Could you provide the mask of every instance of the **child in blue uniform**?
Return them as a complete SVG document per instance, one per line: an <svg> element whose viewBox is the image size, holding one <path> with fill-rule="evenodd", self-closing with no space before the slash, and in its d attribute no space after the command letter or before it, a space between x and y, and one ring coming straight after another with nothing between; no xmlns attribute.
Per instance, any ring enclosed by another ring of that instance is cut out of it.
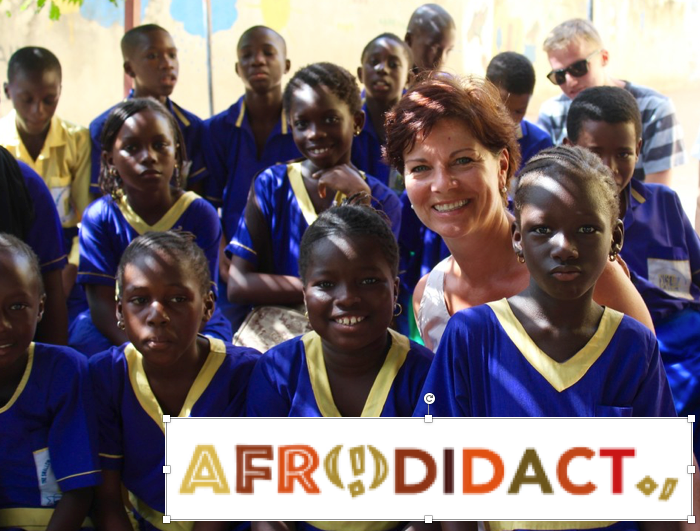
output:
<svg viewBox="0 0 700 531"><path fill-rule="evenodd" d="M384 33L371 40L364 49L361 56L361 65L357 71L358 78L365 86L365 96L362 108L365 114L365 123L359 135L353 140L351 161L360 169L368 173L399 193L404 189L403 179L397 171L390 168L383 160L382 147L386 142L386 136L384 128L384 115L400 98L406 85L411 83L413 76L411 69L413 58L410 47L399 37L391 33Z"/></svg>
<svg viewBox="0 0 700 531"><path fill-rule="evenodd" d="M398 269L398 246L386 222L370 207L355 205L344 205L329 209L320 215L304 234L301 244L299 266L309 321L314 331L274 347L259 359L251 379L248 396L248 415L278 417L292 416L311 417L367 416L382 417L410 416L421 396L419 392L433 357L430 351L388 328L397 309ZM329 531L340 529L339 522L297 522L296 529L319 529ZM399 523L366 522L366 531L395 528Z"/></svg>
<svg viewBox="0 0 700 531"><path fill-rule="evenodd" d="M700 416L700 241L684 211L676 193L665 185L645 183L632 178L642 143L641 115L635 99L628 91L615 87L595 87L581 91L572 104L567 118L568 142L594 151L612 171L619 188L622 218L624 223L625 243L621 255L629 267L632 280L644 299L652 316L661 354L673 393L676 407L680 415L694 414ZM700 450L700 434L695 423L695 454Z"/></svg>
<svg viewBox="0 0 700 531"><path fill-rule="evenodd" d="M204 184L204 195L215 207L220 207L225 243L233 239L246 204L247 194L254 176L259 172L275 164L298 158L300 154L295 144L283 110L282 97L282 77L289 71L290 63L286 53L286 44L281 35L266 26L254 26L245 31L238 40L236 72L245 86L245 94L227 110L205 121L204 126L205 139L203 147L210 176ZM230 303L225 296L217 303L236 330L244 317L247 307ZM219 291L225 294L230 261L222 252L219 283Z"/></svg>
<svg viewBox="0 0 700 531"><path fill-rule="evenodd" d="M516 134L521 150L521 164L519 169L525 166L528 160L542 150L552 146L553 142L549 133L524 118L535 87L535 72L531 62L526 56L513 52L502 52L493 57L486 70L486 78L498 88L502 100L517 127Z"/></svg>
<svg viewBox="0 0 700 531"><path fill-rule="evenodd" d="M122 481L129 493L135 516L142 530L161 529L165 507L165 492L162 472L164 463L164 429L161 416L241 416L245 414L245 396L249 378L258 355L257 351L236 347L198 333L213 313L214 297L211 287L210 265L203 251L193 243L191 235L179 232L152 232L135 239L124 252L117 273L118 298L117 305L118 325L130 342L95 356L89 361L100 431L100 454L103 471L103 484L98 488L95 515L99 529L128 529L129 521L121 494ZM185 523L180 529L192 529L193 523Z"/></svg>
<svg viewBox="0 0 700 531"><path fill-rule="evenodd" d="M126 335L114 324L114 280L121 255L134 238L147 232L173 230L191 232L209 260L211 278L216 280L221 229L216 212L212 206L193 192L182 192L179 183L187 177L187 162L182 134L174 118L163 105L149 98L136 98L118 104L105 124L102 141L104 149L101 183L105 195L91 205L86 211L80 231L81 255L78 282L85 286L90 308L76 319L70 328L70 344L85 354L90 355L126 341ZM232 334L229 322L217 311L202 331L229 342Z"/></svg>
<svg viewBox="0 0 700 531"><path fill-rule="evenodd" d="M654 334L635 320L609 308L600 307L592 298L594 287L608 259L614 260L622 245L622 224L618 217L617 189L610 172L595 155L580 148L559 147L544 151L525 166L515 186L513 248L530 272L530 285L518 295L458 312L449 321L422 392L435 394L436 399L429 412L437 416L676 416L673 402ZM640 529L634 522L618 522L604 528L611 531ZM427 414L427 405L418 405L415 415ZM519 529L548 529L539 523ZM573 521L569 529L578 529Z"/></svg>
<svg viewBox="0 0 700 531"><path fill-rule="evenodd" d="M398 235L400 224L400 206L398 197L378 180L357 170L350 162L353 134L360 134L364 121L357 83L351 74L339 66L328 63L316 63L299 70L289 82L284 93L284 106L289 118L295 142L305 159L293 163L274 166L258 174L254 180L244 217L226 251L232 258L229 272L228 293L230 301L245 304L301 304L303 287L298 270L299 245L302 235L319 214L345 197L361 194L371 196L373 204L387 215L393 232Z"/></svg>
<svg viewBox="0 0 700 531"><path fill-rule="evenodd" d="M8 233L19 238L29 245L39 258L42 280L46 295L43 323L39 324L35 339L43 343L66 345L68 325L61 273L67 262L64 246L62 228L53 198L44 181L27 165L17 160L5 149L0 146L0 232Z"/></svg>
<svg viewBox="0 0 700 531"><path fill-rule="evenodd" d="M97 451L97 432L92 405L87 363L83 356L69 348L32 342L38 321L42 318L45 299L38 260L29 246L14 236L0 233L0 528L77 530L88 524L84 523L93 497L93 489L101 480Z"/></svg>
<svg viewBox="0 0 700 531"><path fill-rule="evenodd" d="M178 80L179 68L178 51L170 34L163 28L155 24L145 24L131 29L124 34L121 41L124 72L133 79L134 87L126 98L151 97L165 105L175 119L183 134L185 151L192 163L188 184L205 178L208 174L201 149L202 121L199 117L177 105L170 98ZM99 180L102 150L101 139L102 131L109 115L115 107L111 107L93 120L88 127L92 143L91 157L92 163L90 186L95 195L101 194Z"/></svg>

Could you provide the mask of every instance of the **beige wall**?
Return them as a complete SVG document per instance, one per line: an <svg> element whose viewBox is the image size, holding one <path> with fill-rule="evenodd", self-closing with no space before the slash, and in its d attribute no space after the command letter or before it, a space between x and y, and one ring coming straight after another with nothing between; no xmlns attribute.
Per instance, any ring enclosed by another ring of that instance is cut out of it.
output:
<svg viewBox="0 0 700 531"><path fill-rule="evenodd" d="M286 38L293 71L303 65L317 61L334 61L354 72L358 66L360 53L367 41L381 32L390 31L403 35L410 13L423 2L416 0L212 0L215 10L225 3L237 11L236 18L230 28L213 34L214 112L225 110L242 92L242 86L234 71L236 40L243 30L252 25L263 24L273 27ZM700 126L700 109L695 96L700 94L700 5L697 0L593 0L594 20L611 54L610 68L613 75L653 87L674 97L689 144L693 141ZM49 21L47 13L17 12L22 0L4 0L2 6L13 10L13 17L0 16L0 76L4 81L7 59L16 48L30 44L46 46L58 55L64 67L63 93L59 109L62 116L86 125L95 116L122 97L122 78L119 42L123 29L123 18L108 28L84 17L79 8L64 5L62 18L56 22ZM541 101L557 94L559 89L544 79L550 68L540 46L549 29L566 18L587 16L589 0L434 0L451 12L457 23L460 38L446 68L450 71L482 75L491 56L499 51L512 50L528 55L534 62L539 79L528 115L535 118ZM173 97L180 104L203 117L208 116L205 39L191 33L171 13L175 0L141 0L146 7L143 22L155 22L170 30L179 48L181 69L179 82ZM677 171L676 183L691 215L697 182L697 160ZM4 115L10 107L3 97L0 103L0 115ZM85 0L89 4L108 0ZM183 0L198 5L201 0ZM222 12L214 10L214 16L222 17Z"/></svg>

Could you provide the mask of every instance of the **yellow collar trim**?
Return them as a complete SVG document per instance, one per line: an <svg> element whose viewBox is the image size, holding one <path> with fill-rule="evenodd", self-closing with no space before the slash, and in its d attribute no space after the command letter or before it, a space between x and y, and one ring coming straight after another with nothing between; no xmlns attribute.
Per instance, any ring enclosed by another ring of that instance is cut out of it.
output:
<svg viewBox="0 0 700 531"><path fill-rule="evenodd" d="M641 204L645 203L647 201L646 200L638 191L633 188L631 188L631 195L635 200Z"/></svg>
<svg viewBox="0 0 700 531"><path fill-rule="evenodd" d="M184 193L163 216L162 218L153 225L147 224L132 208L129 204L125 195L122 195L117 204L127 222L141 235L147 232L163 232L171 229L176 222L189 207L199 196L193 192L189 191Z"/></svg>
<svg viewBox="0 0 700 531"><path fill-rule="evenodd" d="M33 365L35 343L31 342L27 350L28 357L26 366L22 377L10 400L0 409L0 414L9 410L19 397L25 388L31 373Z"/></svg>
<svg viewBox="0 0 700 531"><path fill-rule="evenodd" d="M548 530L589 529L609 527L618 522L610 522L602 521L598 522L588 521L577 522L571 521L564 522L548 521L505 521L501 522L485 522L486 531L511 531L516 529L537 530Z"/></svg>
<svg viewBox="0 0 700 531"><path fill-rule="evenodd" d="M189 127L190 126L190 122L187 118L181 111L174 102L171 102L172 108L173 111L175 115L185 127Z"/></svg>
<svg viewBox="0 0 700 531"><path fill-rule="evenodd" d="M162 531L192 531L195 522L179 521L173 521L168 524L163 524L163 518L164 514L152 508L146 504L129 491L129 500L136 511L147 521L154 527Z"/></svg>
<svg viewBox="0 0 700 531"><path fill-rule="evenodd" d="M26 163L36 171L40 167L36 164L50 157L50 151L52 147L59 147L65 145L67 141L65 129L60 119L55 114L51 119L49 129L44 143L36 160L32 159L18 132L16 124L16 112L13 108L2 121L3 126L1 129L2 144L7 148L13 148L15 157Z"/></svg>
<svg viewBox="0 0 700 531"><path fill-rule="evenodd" d="M285 113L283 109L281 116L281 133L283 134L287 134L288 132L288 127L287 118Z"/></svg>
<svg viewBox="0 0 700 531"><path fill-rule="evenodd" d="M235 126L240 128L242 124L245 114L245 101L246 100L242 101L240 110L239 115L235 123Z"/></svg>
<svg viewBox="0 0 700 531"><path fill-rule="evenodd" d="M405 362L410 346L408 338L392 330L388 330L391 336L391 347L370 391L361 414L362 417L380 417L394 380L398 372ZM325 417L342 417L334 402L323 356L323 351L321 339L317 333L312 331L301 337L305 349L307 366L311 384L321 414Z"/></svg>
<svg viewBox="0 0 700 531"><path fill-rule="evenodd" d="M504 298L498 301L488 303L506 333L527 360L558 392L562 392L580 380L597 360L608 346L622 319L623 314L610 308L606 307L597 330L590 340L582 349L569 359L562 363L555 361L540 349L527 333L513 313L508 301Z"/></svg>
<svg viewBox="0 0 700 531"><path fill-rule="evenodd" d="M146 374L143 367L143 356L130 342L125 349L125 355L127 362L130 382L138 401L144 410L164 432L163 421L163 412L151 388ZM226 357L226 349L222 340L207 337L210 344L210 351L205 362L190 389L178 417L189 417L194 406L208 386Z"/></svg>
<svg viewBox="0 0 700 531"><path fill-rule="evenodd" d="M321 530L326 531L387 531L397 527L401 522L362 521L309 521L308 523Z"/></svg>
<svg viewBox="0 0 700 531"><path fill-rule="evenodd" d="M294 194L304 218L309 226L317 219L318 215L304 183L303 179L301 162L295 162L287 165L287 174ZM334 201L335 206L341 204L347 196L338 191L335 196ZM366 180L366 174L360 170L359 172L363 179Z"/></svg>

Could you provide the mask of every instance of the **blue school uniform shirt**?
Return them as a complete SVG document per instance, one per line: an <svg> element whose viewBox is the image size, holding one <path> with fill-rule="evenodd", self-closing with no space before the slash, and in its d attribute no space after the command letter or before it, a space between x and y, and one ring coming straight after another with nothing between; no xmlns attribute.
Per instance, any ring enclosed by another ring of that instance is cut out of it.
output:
<svg viewBox="0 0 700 531"><path fill-rule="evenodd" d="M144 233L172 230L191 233L207 257L212 281L212 289L216 294L216 281L218 277L218 257L221 228L216 212L210 204L193 192L184 192L166 214L155 225L149 225L134 212L124 196L118 201L108 196L104 196L92 203L85 212L80 231L80 259L77 282L83 285L92 284L114 286L119 262L123 253L132 240ZM108 340L99 332L90 319L89 310L85 310L72 324L69 333L69 344L87 355L93 354L110 347ZM229 324L217 309L203 332L228 341L233 335Z"/></svg>
<svg viewBox="0 0 700 531"><path fill-rule="evenodd" d="M368 173L387 186L389 186L391 167L382 161L382 145L378 134L370 118L367 108L367 104L363 103L362 109L365 114L365 122L362 130L359 135L354 138L352 144L351 161L357 168Z"/></svg>
<svg viewBox="0 0 700 531"><path fill-rule="evenodd" d="M129 342L119 347L114 347L91 358L89 366L99 424L99 455L102 469L119 471L143 529L161 529L165 507L165 490L162 471L165 457L164 453L165 441L162 410L149 384L143 365L143 355ZM259 355L256 350L228 345L217 339L207 338L210 343L210 352L191 388L178 417L238 417L245 415L245 399L251 372ZM192 522L182 522L178 529L191 529Z"/></svg>
<svg viewBox="0 0 700 531"><path fill-rule="evenodd" d="M524 118L520 123L516 132L521 151L521 162L519 170L523 168L527 161L542 150L553 146L552 138L549 133Z"/></svg>
<svg viewBox="0 0 700 531"><path fill-rule="evenodd" d="M42 275L54 270L65 268L67 260L63 239L63 230L53 198L47 186L41 177L25 163L18 161L21 173L24 178L28 192L33 203L34 219L28 232L25 241L32 249L38 257Z"/></svg>
<svg viewBox="0 0 700 531"><path fill-rule="evenodd" d="M282 275L299 276L298 268L299 246L304 232L317 217L314 207L303 182L300 162L273 166L257 175L253 183L252 194L245 217L241 221L234 237L226 248L226 254L241 257L267 273ZM373 207L384 211L390 221L393 234L398 237L401 221L400 201L392 191L371 176L365 175L367 183L370 187ZM260 218L250 211L255 208L259 210L268 230L269 240L265 242L254 242L248 227L250 223L254 223Z"/></svg>
<svg viewBox="0 0 700 531"><path fill-rule="evenodd" d="M261 417L337 417L341 416L334 402L325 367L321 337L315 332L310 332L272 348L259 359L252 376L248 394L248 416ZM393 330L389 330L392 344L389 351L369 394L362 413L362 417L401 417L410 416L422 396L420 392L433 357L432 352Z"/></svg>
<svg viewBox="0 0 700 531"><path fill-rule="evenodd" d="M0 410L0 526L21 528L31 523L43 527L49 523L56 505L64 492L98 485L102 481L97 451L97 429L92 402L87 360L77 352L67 347L33 343L29 346L27 363L24 374L13 396Z"/></svg>
<svg viewBox="0 0 700 531"><path fill-rule="evenodd" d="M237 229L239 220L243 214L252 180L257 173L273 165L295 159L301 155L293 140L284 112L266 142L262 153L258 155L255 139L245 107L245 98L241 97L234 105L204 122L205 139L203 147L210 175L205 184L205 197L217 207L223 208L221 216L225 236L228 242L233 237Z"/></svg>
<svg viewBox="0 0 700 531"><path fill-rule="evenodd" d="M195 182L208 176L209 172L202 151L202 119L181 107L168 98L165 105L175 118L183 134L188 159L192 162L188 177L188 183ZM102 153L101 138L102 130L109 115L116 105L108 109L93 120L89 126L92 147L91 152L91 158L92 164L91 169L90 190L97 195L102 194L99 184L99 176L101 165L101 157ZM134 97L133 88L129 93L125 101Z"/></svg>
<svg viewBox="0 0 700 531"><path fill-rule="evenodd" d="M689 307L700 312L700 241L684 211L676 193L668 187L658 184L645 184L633 179L623 193L627 194L628 207L623 220L625 233L624 245L620 254L627 264L632 274L632 279L648 307L655 324Z"/></svg>
<svg viewBox="0 0 700 531"><path fill-rule="evenodd" d="M677 416L654 334L635 320L609 308L605 309L597 330L587 344L564 364L556 362L541 350L529 336L512 311L506 299L457 312L450 320L440 342L434 362L423 389L423 393L433 392L437 400L429 407L434 416L500 417L657 416ZM427 405L419 403L415 416L427 415Z"/></svg>

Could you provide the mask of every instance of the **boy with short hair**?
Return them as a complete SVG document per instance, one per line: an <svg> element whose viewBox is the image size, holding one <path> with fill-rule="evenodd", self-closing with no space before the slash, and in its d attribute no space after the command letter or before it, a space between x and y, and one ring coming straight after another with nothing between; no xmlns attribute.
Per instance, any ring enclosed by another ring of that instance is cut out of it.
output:
<svg viewBox="0 0 700 531"><path fill-rule="evenodd" d="M186 150L192 165L189 171L188 184L192 184L208 175L201 149L202 119L174 103L170 98L178 80L179 66L176 46L169 32L156 24L146 24L133 28L125 33L121 41L121 48L124 61L123 66L125 73L133 78L134 87L130 92L126 99L137 97L152 97L166 106L176 119L185 139ZM114 105L91 122L89 128L92 141L92 161L91 186L95 194L101 194L98 182L102 151L100 138L104 124Z"/></svg>
<svg viewBox="0 0 700 531"><path fill-rule="evenodd" d="M266 26L255 26L246 30L241 36L237 45L237 60L235 68L245 87L245 94L229 108L204 122L204 152L210 176L204 184L205 196L214 206L221 207L224 244L228 243L237 231L239 219L244 211L253 177L259 172L275 164L297 158L301 155L294 142L291 129L282 110L282 77L289 72L291 64L287 57L286 42L280 34ZM217 302L236 330L247 309L232 305L223 297ZM221 293L226 294L229 260L222 252L219 276Z"/></svg>
<svg viewBox="0 0 700 531"><path fill-rule="evenodd" d="M86 128L55 116L61 92L62 72L59 60L52 52L44 48L31 46L19 49L12 55L8 64L7 81L4 85L5 95L13 101L14 110L0 120L0 144L42 177L52 194L63 227L65 248L69 253L69 263L63 270L64 293L70 292L75 281L79 256L77 236L78 226L84 210L93 199L90 193L90 138Z"/></svg>
<svg viewBox="0 0 700 531"><path fill-rule="evenodd" d="M418 7L411 15L404 40L412 50L414 62L413 71L416 75L424 71L441 70L449 54L453 50L456 38L456 26L452 17L442 6L435 4L425 4Z"/></svg>
<svg viewBox="0 0 700 531"><path fill-rule="evenodd" d="M530 61L526 56L513 52L502 52L491 59L486 71L486 78L498 88L502 100L517 127L516 134L520 145L522 158L520 168L524 166L530 158L540 151L553 145L551 137L547 132L524 118L535 87L535 71Z"/></svg>
<svg viewBox="0 0 700 531"><path fill-rule="evenodd" d="M625 237L621 255L629 267L633 281L646 303L653 319L660 348L679 415L700 414L700 241L684 211L676 193L665 185L643 183L633 178L636 162L642 148L642 119L634 97L626 90L616 87L594 87L582 91L573 102L567 117L568 143L586 148L596 153L611 170L620 190L620 215L624 223ZM700 450L700 442L696 429L695 454Z"/></svg>
<svg viewBox="0 0 700 531"><path fill-rule="evenodd" d="M566 125L567 113L572 101L578 93L589 87L612 86L623 88L630 92L636 100L642 116L642 150L635 169L635 179L670 185L672 178L672 168L685 162L682 128L676 118L674 105L670 99L651 89L611 77L605 68L609 59L609 53L592 23L582 19L573 19L561 23L552 30L546 39L543 46L553 70L547 76L550 81L562 89L562 94L547 101L541 106L538 125L551 134L554 144L560 144L567 135Z"/></svg>

